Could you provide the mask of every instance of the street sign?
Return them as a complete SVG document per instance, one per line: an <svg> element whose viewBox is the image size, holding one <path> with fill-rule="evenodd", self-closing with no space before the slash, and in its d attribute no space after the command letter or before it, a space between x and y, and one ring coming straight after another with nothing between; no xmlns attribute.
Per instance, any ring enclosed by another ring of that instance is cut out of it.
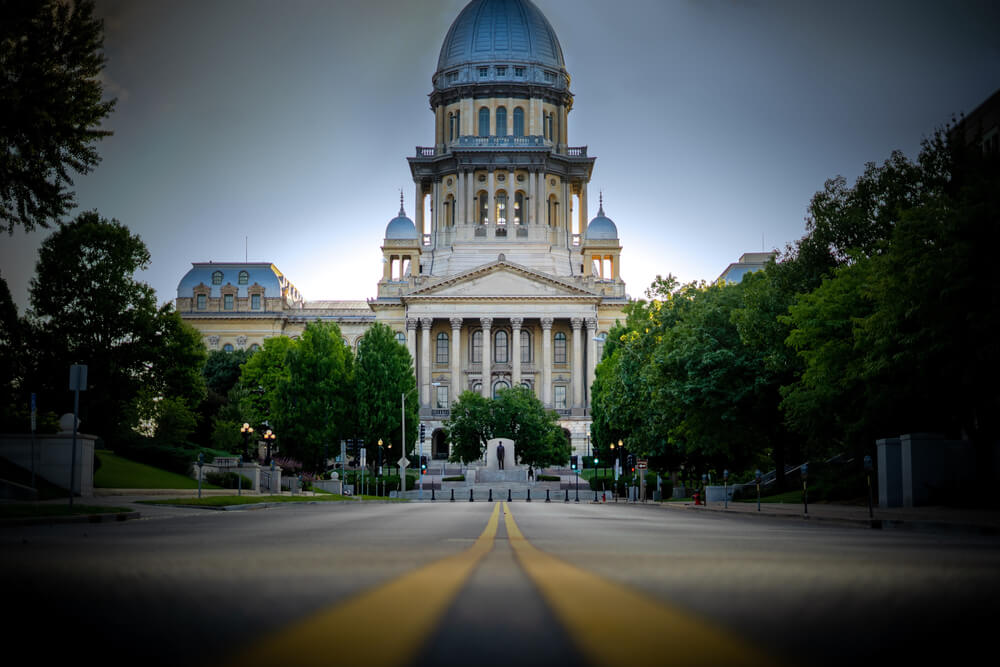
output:
<svg viewBox="0 0 1000 667"><path fill-rule="evenodd" d="M404 456L399 459L397 463L400 467L404 469L408 467L409 463L409 459Z"/></svg>
<svg viewBox="0 0 1000 667"><path fill-rule="evenodd" d="M647 469L648 467L648 461L646 460L638 460L637 463L637 468L643 470Z"/></svg>
<svg viewBox="0 0 1000 667"><path fill-rule="evenodd" d="M366 449L361 447L360 452L360 465L363 467L367 466L366 465Z"/></svg>

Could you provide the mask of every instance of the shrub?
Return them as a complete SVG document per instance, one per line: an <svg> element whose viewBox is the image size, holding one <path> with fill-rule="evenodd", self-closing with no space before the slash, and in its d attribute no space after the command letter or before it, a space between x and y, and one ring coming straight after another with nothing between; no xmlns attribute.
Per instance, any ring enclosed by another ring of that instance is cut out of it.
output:
<svg viewBox="0 0 1000 667"><path fill-rule="evenodd" d="M240 478L242 478L242 489L252 489L252 481L243 476L233 472L208 472L204 474L204 481L226 489L236 489L240 488Z"/></svg>
<svg viewBox="0 0 1000 667"><path fill-rule="evenodd" d="M561 477L553 475L538 474L536 477L537 481L560 481Z"/></svg>
<svg viewBox="0 0 1000 667"><path fill-rule="evenodd" d="M465 481L465 479L464 475L462 476L454 476L442 478L444 482L460 482Z"/></svg>

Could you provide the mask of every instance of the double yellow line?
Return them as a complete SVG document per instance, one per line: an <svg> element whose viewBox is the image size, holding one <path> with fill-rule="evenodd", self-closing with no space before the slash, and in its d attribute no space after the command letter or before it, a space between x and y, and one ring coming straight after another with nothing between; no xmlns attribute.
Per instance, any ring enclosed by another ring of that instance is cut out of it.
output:
<svg viewBox="0 0 1000 667"><path fill-rule="evenodd" d="M637 660L665 651L673 660L695 664L774 665L774 658L706 622L564 562L535 548L521 533L507 503L496 503L484 530L470 549L430 564L311 617L256 644L233 660L233 665L280 665L293 656L297 665L328 665L334 635L349 636L349 641L336 643L336 663L396 666L412 662L415 652L433 631L480 560L493 549L502 505L507 536L520 564L582 652L593 664L635 667ZM421 601L417 613L412 606L415 600Z"/></svg>

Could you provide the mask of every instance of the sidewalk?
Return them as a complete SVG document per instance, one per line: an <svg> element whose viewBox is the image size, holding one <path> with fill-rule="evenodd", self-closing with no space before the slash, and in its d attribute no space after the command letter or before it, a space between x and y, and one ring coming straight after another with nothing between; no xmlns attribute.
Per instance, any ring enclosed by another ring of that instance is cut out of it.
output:
<svg viewBox="0 0 1000 667"><path fill-rule="evenodd" d="M879 529L931 530L945 532L969 532L979 534L1000 535L1000 510L950 507L881 508L875 507L871 519L868 506L847 505L824 503L809 503L807 514L802 504L770 503L761 503L759 513L756 502L730 502L727 507L721 502L695 506L692 502L663 502L655 504L673 511L707 512L752 517L765 517L804 521L827 522Z"/></svg>

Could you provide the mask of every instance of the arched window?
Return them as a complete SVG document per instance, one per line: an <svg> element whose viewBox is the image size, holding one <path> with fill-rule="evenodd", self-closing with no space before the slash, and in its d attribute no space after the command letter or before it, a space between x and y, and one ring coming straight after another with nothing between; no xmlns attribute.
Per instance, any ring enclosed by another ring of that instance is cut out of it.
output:
<svg viewBox="0 0 1000 667"><path fill-rule="evenodd" d="M554 336L554 363L559 364L565 364L567 361L567 349L566 347L567 341L565 333L561 332L557 332Z"/></svg>
<svg viewBox="0 0 1000 667"><path fill-rule="evenodd" d="M473 332L471 339L470 360L473 363L482 363L482 341L483 335L481 330Z"/></svg>
<svg viewBox="0 0 1000 667"><path fill-rule="evenodd" d="M496 225L505 225L507 222L507 195L505 191L501 190L495 194L496 218Z"/></svg>
<svg viewBox="0 0 1000 667"><path fill-rule="evenodd" d="M228 353L230 353L234 352L234 348L232 344L228 343L224 345L223 350Z"/></svg>
<svg viewBox="0 0 1000 667"><path fill-rule="evenodd" d="M507 136L507 112L505 107L502 106L497 108L495 116L496 129L495 134L498 136Z"/></svg>
<svg viewBox="0 0 1000 667"><path fill-rule="evenodd" d="M520 107L515 107L513 114L513 135L516 137L524 137L524 110Z"/></svg>
<svg viewBox="0 0 1000 667"><path fill-rule="evenodd" d="M506 381L502 380L499 380L494 383L492 390L492 396L495 400L499 391L510 388L510 384Z"/></svg>
<svg viewBox="0 0 1000 667"><path fill-rule="evenodd" d="M249 348L250 353L258 351L260 348L259 344L253 343Z"/></svg>
<svg viewBox="0 0 1000 667"><path fill-rule="evenodd" d="M220 271L215 271L212 275L212 285L221 285L223 278L223 273Z"/></svg>
<svg viewBox="0 0 1000 667"><path fill-rule="evenodd" d="M532 356L531 337L529 332L525 330L522 330L520 336L520 345L521 363L530 363L532 360Z"/></svg>
<svg viewBox="0 0 1000 667"><path fill-rule="evenodd" d="M449 338L448 334L444 332L440 332L436 338L436 363L441 364L447 364L449 361Z"/></svg>
<svg viewBox="0 0 1000 667"><path fill-rule="evenodd" d="M406 345L406 335L402 332L396 332L395 337L398 343L402 345Z"/></svg>
<svg viewBox="0 0 1000 667"><path fill-rule="evenodd" d="M485 190L480 190L477 195L477 207L476 222L479 224L485 224L488 220L488 197Z"/></svg>
<svg viewBox="0 0 1000 667"><path fill-rule="evenodd" d="M494 359L496 363L508 363L508 337L506 331L498 330L494 337Z"/></svg>
<svg viewBox="0 0 1000 667"><path fill-rule="evenodd" d="M238 285L247 285L249 278L249 273L245 270L241 270L238 275Z"/></svg>
<svg viewBox="0 0 1000 667"><path fill-rule="evenodd" d="M482 392L482 386L481 382L475 382L472 387L472 391L477 394L481 394Z"/></svg>
<svg viewBox="0 0 1000 667"><path fill-rule="evenodd" d="M525 220L524 219L525 205L524 200L525 196L523 191L517 191L515 197L513 216L513 220L514 224L524 224Z"/></svg>
<svg viewBox="0 0 1000 667"><path fill-rule="evenodd" d="M489 109L485 107L481 107L479 111L478 122L478 136L483 137L489 136L490 124L489 114L490 115Z"/></svg>

